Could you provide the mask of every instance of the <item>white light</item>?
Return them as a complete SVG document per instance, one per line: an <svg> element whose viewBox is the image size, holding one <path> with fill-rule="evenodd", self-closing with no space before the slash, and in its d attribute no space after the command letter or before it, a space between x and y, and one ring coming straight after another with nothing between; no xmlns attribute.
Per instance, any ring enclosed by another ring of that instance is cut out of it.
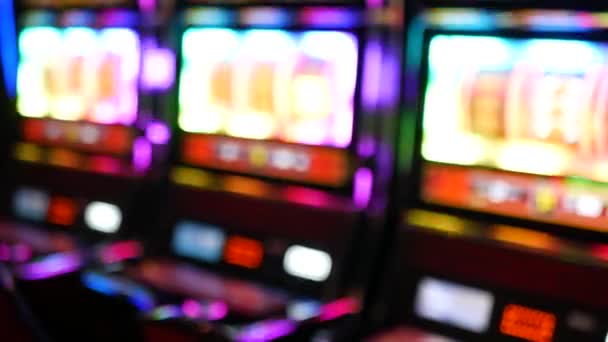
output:
<svg viewBox="0 0 608 342"><path fill-rule="evenodd" d="M328 253L318 250L297 245L289 247L285 253L283 264L284 270L290 275L311 280L320 282L325 280L329 277L332 267L332 261L331 257Z"/></svg>
<svg viewBox="0 0 608 342"><path fill-rule="evenodd" d="M119 229L122 222L122 214L120 208L115 205L103 202L92 202L86 207L84 215L85 222L90 229L105 233L116 233Z"/></svg>
<svg viewBox="0 0 608 342"><path fill-rule="evenodd" d="M488 198L490 202L497 203L506 202L509 198L511 193L511 189L508 183L501 181L497 181L489 184L488 194Z"/></svg>
<svg viewBox="0 0 608 342"><path fill-rule="evenodd" d="M579 196L576 202L576 213L581 216L588 217L596 218L601 216L604 206L604 205L601 199L597 197L589 195Z"/></svg>
<svg viewBox="0 0 608 342"><path fill-rule="evenodd" d="M486 331L489 325L494 299L491 293L485 291L431 278L425 278L419 283L415 301L415 311L420 317L465 329L471 331L480 333Z"/></svg>

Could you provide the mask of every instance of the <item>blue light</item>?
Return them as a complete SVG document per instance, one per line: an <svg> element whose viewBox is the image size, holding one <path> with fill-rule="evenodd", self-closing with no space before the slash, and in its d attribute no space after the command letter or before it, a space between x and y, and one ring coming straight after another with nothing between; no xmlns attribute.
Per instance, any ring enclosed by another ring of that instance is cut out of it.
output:
<svg viewBox="0 0 608 342"><path fill-rule="evenodd" d="M16 89L17 67L18 62L17 49L15 26L15 20L13 4L13 0L2 0L0 3L0 57L3 70L3 75L7 93L10 97L14 98L16 95Z"/></svg>

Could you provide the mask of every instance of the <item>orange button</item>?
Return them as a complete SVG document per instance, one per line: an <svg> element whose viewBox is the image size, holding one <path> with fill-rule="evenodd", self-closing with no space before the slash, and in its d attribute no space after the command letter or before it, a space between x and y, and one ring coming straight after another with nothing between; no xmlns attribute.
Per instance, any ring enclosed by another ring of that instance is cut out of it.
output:
<svg viewBox="0 0 608 342"><path fill-rule="evenodd" d="M500 325L500 331L504 334L524 339L535 342L548 342L552 340L556 325L556 316L550 313L514 304L510 304L505 307Z"/></svg>
<svg viewBox="0 0 608 342"><path fill-rule="evenodd" d="M248 268L259 268L262 262L263 254L263 246L259 241L247 238L236 236L232 236L227 240L224 255L225 262L231 264Z"/></svg>
<svg viewBox="0 0 608 342"><path fill-rule="evenodd" d="M48 215L48 222L59 225L68 226L73 225L76 217L77 206L74 200L68 198L62 197L53 197L51 200Z"/></svg>

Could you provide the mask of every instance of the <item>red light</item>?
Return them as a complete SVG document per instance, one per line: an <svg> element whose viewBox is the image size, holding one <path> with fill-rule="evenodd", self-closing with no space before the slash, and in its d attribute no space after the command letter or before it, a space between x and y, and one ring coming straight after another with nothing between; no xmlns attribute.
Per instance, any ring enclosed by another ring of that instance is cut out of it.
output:
<svg viewBox="0 0 608 342"><path fill-rule="evenodd" d="M259 241L247 238L237 236L233 236L227 240L224 255L225 262L231 264L248 268L259 268L262 262L263 256L263 246Z"/></svg>
<svg viewBox="0 0 608 342"><path fill-rule="evenodd" d="M538 342L547 342L551 341L555 330L556 322L556 316L553 314L519 305L510 304L505 307L500 325L500 330L503 334L521 338L529 341Z"/></svg>
<svg viewBox="0 0 608 342"><path fill-rule="evenodd" d="M68 198L62 197L53 197L51 201L48 214L48 221L54 224L66 226L70 226L74 223L76 215L77 207L76 202Z"/></svg>

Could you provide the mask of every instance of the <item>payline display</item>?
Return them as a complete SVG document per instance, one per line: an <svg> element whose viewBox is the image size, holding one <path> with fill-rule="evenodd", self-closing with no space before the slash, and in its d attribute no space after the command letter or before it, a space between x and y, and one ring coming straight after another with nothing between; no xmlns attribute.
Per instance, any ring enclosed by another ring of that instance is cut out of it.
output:
<svg viewBox="0 0 608 342"><path fill-rule="evenodd" d="M428 54L428 73L424 96L424 110L422 148L422 199L431 203L471 209L498 214L603 231L608 218L606 214L608 171L608 112L606 107L608 94L608 46L598 42L570 39L542 38L519 38L446 34L437 34L430 38Z"/></svg>

